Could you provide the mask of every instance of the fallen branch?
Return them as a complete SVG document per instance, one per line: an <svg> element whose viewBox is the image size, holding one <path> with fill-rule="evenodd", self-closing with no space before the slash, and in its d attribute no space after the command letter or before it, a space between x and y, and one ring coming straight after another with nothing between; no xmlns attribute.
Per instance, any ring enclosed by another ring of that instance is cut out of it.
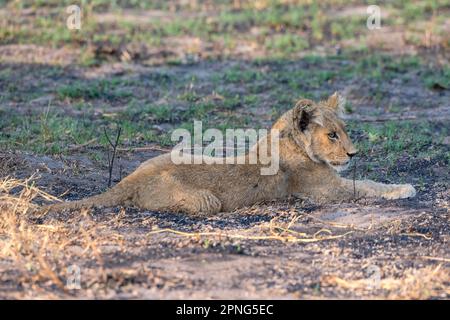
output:
<svg viewBox="0 0 450 320"><path fill-rule="evenodd" d="M69 146L67 150L70 152L77 151L86 147L91 144L95 143L98 139L96 138L94 138L82 144Z"/></svg>
<svg viewBox="0 0 450 320"><path fill-rule="evenodd" d="M139 147L121 148L117 148L117 151L133 152L152 151L158 151L167 152L171 151L171 149L158 147L156 146L142 146L144 147Z"/></svg>
<svg viewBox="0 0 450 320"><path fill-rule="evenodd" d="M353 120L357 120L363 122L376 122L395 121L413 120L417 119L417 116L413 115L408 116L390 117L372 117L368 116L364 117L358 117L350 118Z"/></svg>
<svg viewBox="0 0 450 320"><path fill-rule="evenodd" d="M256 236L236 234L231 234L220 232L185 232L172 229L168 228L157 230L147 233L147 235L162 233L170 233L179 235L187 237L191 237L198 238L202 236L216 236L220 237L236 239L253 240L276 240L284 242L304 243L308 243L329 240L336 239L344 237L349 234L353 233L353 231L347 232L341 235L332 236L316 238L299 238L292 236L284 236L274 235L266 236L262 235L260 236ZM281 230L286 231L285 228Z"/></svg>
<svg viewBox="0 0 450 320"><path fill-rule="evenodd" d="M349 231L343 234L339 235L320 236L321 233L326 233L331 234L331 231L326 229L322 229L317 232L311 237L304 233L298 232L290 229L293 224L297 221L299 217L295 215L286 227L278 225L274 225L275 218L269 222L268 231L272 234L268 235L253 235L232 233L220 232L222 231L216 232L213 231L209 232L187 232L176 230L169 228L160 229L149 232L147 235L152 235L162 233L170 233L186 237L199 238L201 237L214 236L234 239L253 240L275 240L284 242L303 243L308 243L336 239L344 237L349 234L353 233L353 231ZM251 229L243 230L244 233L248 233ZM282 232L276 232L275 230L278 230Z"/></svg>

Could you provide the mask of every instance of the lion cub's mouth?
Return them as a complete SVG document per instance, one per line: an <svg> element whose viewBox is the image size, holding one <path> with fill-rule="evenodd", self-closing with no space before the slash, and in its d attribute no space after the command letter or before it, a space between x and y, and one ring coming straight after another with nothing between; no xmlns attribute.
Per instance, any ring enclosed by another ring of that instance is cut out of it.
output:
<svg viewBox="0 0 450 320"><path fill-rule="evenodd" d="M331 161L327 163L336 171L339 172L346 170L349 166L350 161L341 162Z"/></svg>

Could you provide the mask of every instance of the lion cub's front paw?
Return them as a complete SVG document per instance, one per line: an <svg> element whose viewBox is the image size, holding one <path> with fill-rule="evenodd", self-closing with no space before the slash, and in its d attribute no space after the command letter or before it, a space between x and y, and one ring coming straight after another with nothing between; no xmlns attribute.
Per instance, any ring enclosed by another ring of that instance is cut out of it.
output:
<svg viewBox="0 0 450 320"><path fill-rule="evenodd" d="M413 197L416 195L416 191L414 187L412 185L408 184L404 184L402 185L393 185L391 190L390 190L382 195L383 198L391 200L396 199L400 199Z"/></svg>

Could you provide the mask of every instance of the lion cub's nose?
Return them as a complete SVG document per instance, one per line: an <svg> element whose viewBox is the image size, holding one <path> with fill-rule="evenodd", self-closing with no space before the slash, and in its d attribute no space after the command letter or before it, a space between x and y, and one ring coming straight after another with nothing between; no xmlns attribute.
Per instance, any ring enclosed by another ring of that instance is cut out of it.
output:
<svg viewBox="0 0 450 320"><path fill-rule="evenodd" d="M347 155L351 158L357 154L357 151L351 151L353 152L348 152Z"/></svg>

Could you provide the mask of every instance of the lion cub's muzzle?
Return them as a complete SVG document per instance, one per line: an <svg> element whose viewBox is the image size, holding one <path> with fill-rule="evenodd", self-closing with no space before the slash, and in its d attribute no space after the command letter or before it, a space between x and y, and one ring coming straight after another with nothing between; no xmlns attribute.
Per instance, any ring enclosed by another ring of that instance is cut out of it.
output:
<svg viewBox="0 0 450 320"><path fill-rule="evenodd" d="M350 158L350 155L347 159L339 161L329 161L328 163L335 171L340 172L345 170L349 167L351 158L353 157L353 154Z"/></svg>
<svg viewBox="0 0 450 320"><path fill-rule="evenodd" d="M345 169L349 166L350 162L350 161L357 153L358 152L354 149L350 151L352 152L347 152L347 158L339 161L329 161L328 163L338 171L341 171Z"/></svg>

